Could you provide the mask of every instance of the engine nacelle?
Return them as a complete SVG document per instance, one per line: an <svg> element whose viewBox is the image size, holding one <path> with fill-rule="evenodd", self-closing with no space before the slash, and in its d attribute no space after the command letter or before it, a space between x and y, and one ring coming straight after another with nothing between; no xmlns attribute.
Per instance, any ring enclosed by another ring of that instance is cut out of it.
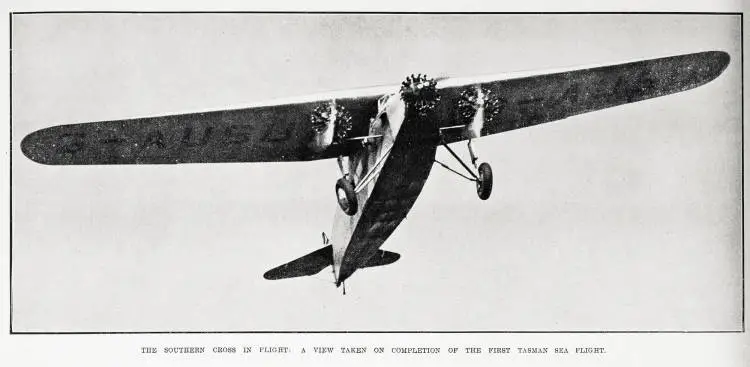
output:
<svg viewBox="0 0 750 367"><path fill-rule="evenodd" d="M464 138L471 139L481 137L481 132L485 123L490 122L495 123L502 108L502 100L487 88L478 86L468 87L461 92L457 107L458 115L457 121L461 124L467 125L463 133Z"/></svg>
<svg viewBox="0 0 750 367"><path fill-rule="evenodd" d="M440 100L440 95L436 87L437 81L436 79L429 78L425 75L419 74L416 75L412 74L402 83L400 90L402 100L406 103L409 108L413 108L419 116L425 116L431 112L437 105Z"/></svg>
<svg viewBox="0 0 750 367"><path fill-rule="evenodd" d="M321 152L327 149L329 146L343 142L348 136L352 128L351 115L343 106L337 105L335 100L327 104L316 107L311 114L310 119L314 136L309 146L314 152Z"/></svg>

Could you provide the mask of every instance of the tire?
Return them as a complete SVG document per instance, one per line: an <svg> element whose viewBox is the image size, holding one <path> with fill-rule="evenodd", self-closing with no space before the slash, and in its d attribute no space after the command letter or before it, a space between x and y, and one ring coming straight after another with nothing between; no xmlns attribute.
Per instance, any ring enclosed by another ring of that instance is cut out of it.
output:
<svg viewBox="0 0 750 367"><path fill-rule="evenodd" d="M478 169L478 175L480 179L477 183L477 194L481 200L487 200L490 196L492 191L493 183L493 176L491 166L487 163L481 163Z"/></svg>
<svg viewBox="0 0 750 367"><path fill-rule="evenodd" d="M354 190L354 186L350 180L344 178L340 178L336 183L336 187L335 190L338 204L344 213L350 216L354 215L358 211L358 206L356 194Z"/></svg>

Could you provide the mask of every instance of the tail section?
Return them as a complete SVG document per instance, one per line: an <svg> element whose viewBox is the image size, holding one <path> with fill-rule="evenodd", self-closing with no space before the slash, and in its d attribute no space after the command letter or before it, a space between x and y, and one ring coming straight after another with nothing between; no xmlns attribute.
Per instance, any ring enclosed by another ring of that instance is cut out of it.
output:
<svg viewBox="0 0 750 367"><path fill-rule="evenodd" d="M369 259L362 265L358 268L364 268L380 266L388 265L393 263L397 261L401 256L397 253L382 250L378 250L376 254Z"/></svg>
<svg viewBox="0 0 750 367"><path fill-rule="evenodd" d="M268 271L264 274L264 278L270 280L275 280L313 275L317 274L327 267L332 265L333 257L332 246L329 245L324 247L299 258L283 265L277 267Z"/></svg>
<svg viewBox="0 0 750 367"><path fill-rule="evenodd" d="M270 280L275 280L315 275L319 273L327 267L333 264L333 253L332 246L328 245L290 262L277 267L268 271L264 274L264 278ZM378 250L376 254L369 259L362 265L358 268L367 268L392 264L400 258L399 254L393 252Z"/></svg>

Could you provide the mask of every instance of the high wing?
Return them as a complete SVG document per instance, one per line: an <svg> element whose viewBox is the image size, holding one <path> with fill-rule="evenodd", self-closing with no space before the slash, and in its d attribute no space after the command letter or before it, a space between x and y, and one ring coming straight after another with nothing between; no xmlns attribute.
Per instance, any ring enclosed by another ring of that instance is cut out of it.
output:
<svg viewBox="0 0 750 367"><path fill-rule="evenodd" d="M377 111L377 99L383 95L380 90L362 90L343 95L318 96L243 108L142 118L54 126L31 133L22 140L21 149L26 156L38 163L56 165L125 164L165 164L188 163L304 161L334 157L347 150L355 141L347 141L317 150L313 143L316 135L312 121L317 111L325 111L334 99L340 110L347 110L347 119L366 123L353 124L350 135L367 135L369 120Z"/></svg>
<svg viewBox="0 0 750 367"><path fill-rule="evenodd" d="M226 110L55 126L31 133L22 140L21 148L25 155L38 163L60 165L111 164L165 164L188 163L305 161L347 155L362 145L359 137L368 136L370 120L378 111L378 99L384 95L399 92L395 85L309 97L301 99ZM480 134L484 136L562 119L570 116L683 91L705 84L720 75L729 63L729 55L719 50L614 65L528 76L509 75L474 78L445 78L437 83L440 99L433 114L442 128L444 141L450 143L469 138L461 127L470 123L471 113L465 113L466 99L480 89L486 96L485 118Z"/></svg>
<svg viewBox="0 0 750 367"><path fill-rule="evenodd" d="M481 136L489 135L558 120L575 115L689 90L707 83L719 76L728 66L731 57L723 51L704 52L574 70L554 72L548 74L524 76L496 76L468 79L448 79L437 83L441 98L439 114L452 117L442 123L445 143L455 142L468 138L460 127L470 123L471 116L461 111L462 102L479 88L489 96L485 113Z"/></svg>

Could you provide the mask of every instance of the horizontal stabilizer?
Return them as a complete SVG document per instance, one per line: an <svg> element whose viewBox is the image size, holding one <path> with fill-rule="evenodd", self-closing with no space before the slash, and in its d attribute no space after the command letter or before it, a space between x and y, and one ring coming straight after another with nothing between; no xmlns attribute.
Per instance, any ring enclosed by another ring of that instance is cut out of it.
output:
<svg viewBox="0 0 750 367"><path fill-rule="evenodd" d="M332 246L329 245L290 262L270 270L264 274L264 278L270 280L275 280L298 277L314 275L318 273L328 266L332 265L333 254L332 253Z"/></svg>
<svg viewBox="0 0 750 367"><path fill-rule="evenodd" d="M381 266L391 264L397 261L401 256L397 253L382 250L378 250L378 252L374 255L363 265L359 268L363 268Z"/></svg>

